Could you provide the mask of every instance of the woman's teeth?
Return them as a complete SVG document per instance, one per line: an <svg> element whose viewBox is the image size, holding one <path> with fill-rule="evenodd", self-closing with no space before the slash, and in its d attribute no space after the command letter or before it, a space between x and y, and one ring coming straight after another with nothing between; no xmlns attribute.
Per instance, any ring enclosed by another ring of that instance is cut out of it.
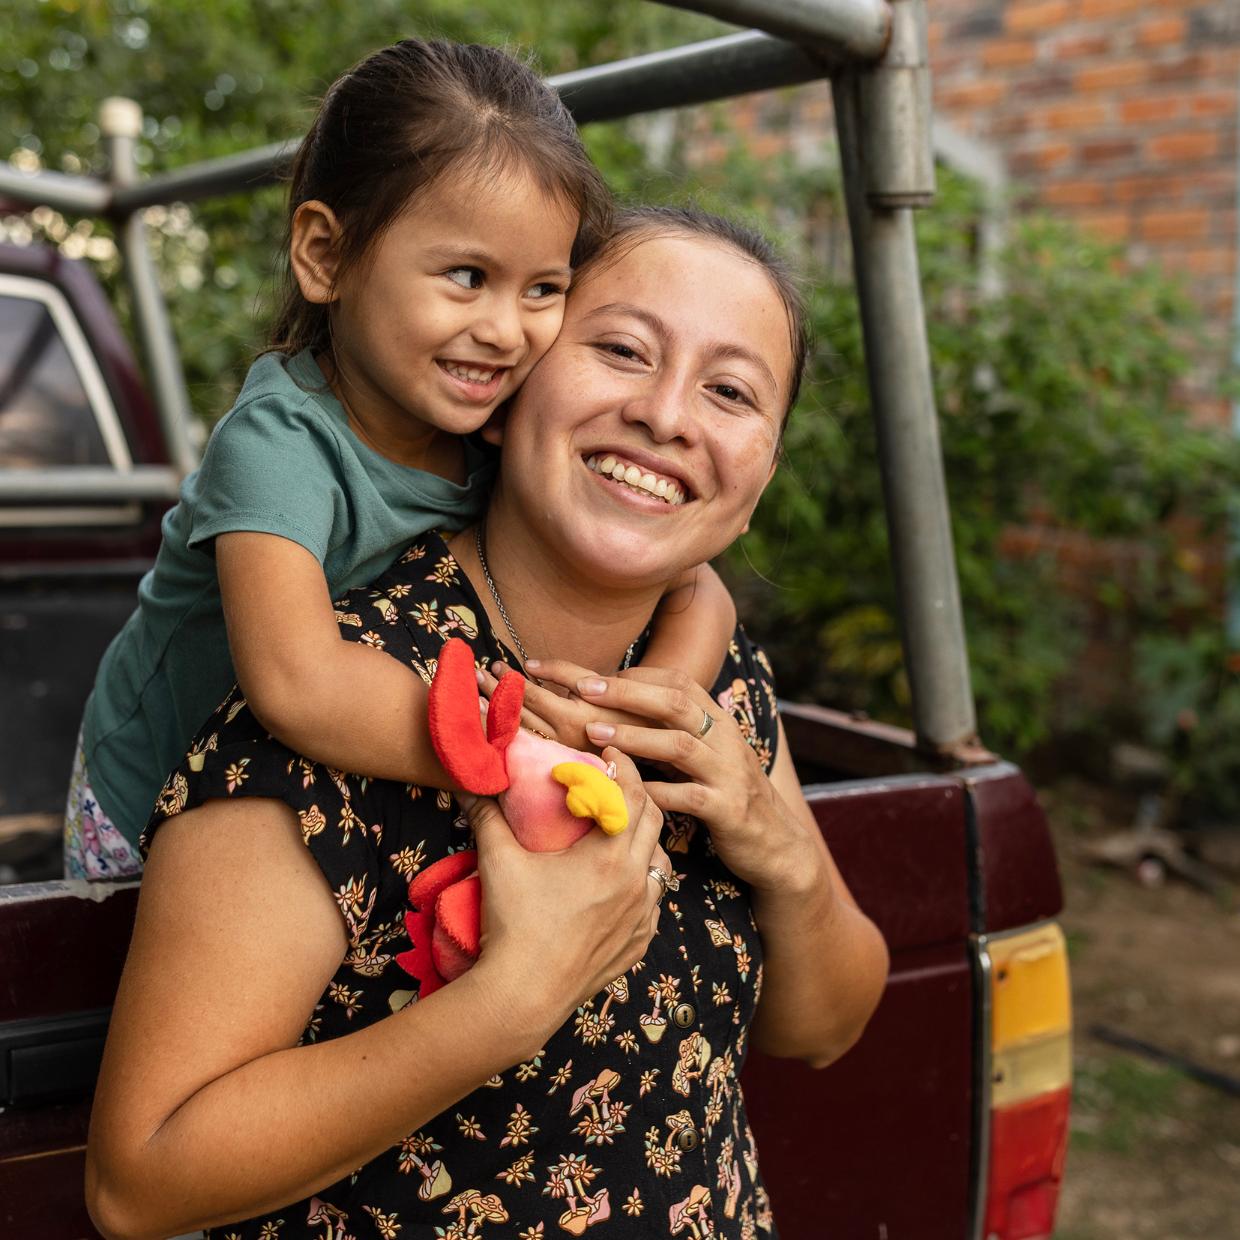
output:
<svg viewBox="0 0 1240 1240"><path fill-rule="evenodd" d="M685 503L685 495L678 484L645 471L634 465L626 463L613 455L609 454L604 456L592 455L586 461L587 467L597 474L609 476L615 480L641 492L653 495L674 506Z"/></svg>
<svg viewBox="0 0 1240 1240"><path fill-rule="evenodd" d="M489 383L498 371L494 368L486 369L475 367L467 367L448 362L441 362L442 367L450 374L459 379L476 383Z"/></svg>

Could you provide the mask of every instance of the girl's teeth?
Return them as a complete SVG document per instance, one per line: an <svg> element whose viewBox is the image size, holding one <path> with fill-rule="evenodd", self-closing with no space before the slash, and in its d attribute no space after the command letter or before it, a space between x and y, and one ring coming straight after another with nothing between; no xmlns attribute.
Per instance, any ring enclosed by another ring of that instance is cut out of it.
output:
<svg viewBox="0 0 1240 1240"><path fill-rule="evenodd" d="M635 489L655 496L674 506L682 504L685 497L676 484L618 460L613 454L600 457L592 454L586 462L588 468L601 475L610 477Z"/></svg>
<svg viewBox="0 0 1240 1240"><path fill-rule="evenodd" d="M453 376L473 382L485 383L490 381L496 372L492 369L469 368L451 364L445 364L445 368Z"/></svg>

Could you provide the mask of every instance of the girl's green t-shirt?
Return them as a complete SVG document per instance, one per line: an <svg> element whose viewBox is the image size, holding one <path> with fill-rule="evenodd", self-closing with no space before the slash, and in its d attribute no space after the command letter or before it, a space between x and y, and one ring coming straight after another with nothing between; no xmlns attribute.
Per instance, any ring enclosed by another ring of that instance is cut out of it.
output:
<svg viewBox="0 0 1240 1240"><path fill-rule="evenodd" d="M104 654L83 720L83 744L89 781L104 813L135 844L169 771L183 759L186 746L235 681L223 616L213 549L215 536L230 531L258 531L285 537L307 548L322 564L333 598L374 579L417 537L432 528L460 529L482 516L494 473L493 463L467 443L467 480L463 485L391 461L368 448L349 428L345 413L308 350L292 357L267 353L252 366L235 406L214 429L199 469L184 481L178 502L162 520L163 539L155 564L138 585L138 607Z"/></svg>

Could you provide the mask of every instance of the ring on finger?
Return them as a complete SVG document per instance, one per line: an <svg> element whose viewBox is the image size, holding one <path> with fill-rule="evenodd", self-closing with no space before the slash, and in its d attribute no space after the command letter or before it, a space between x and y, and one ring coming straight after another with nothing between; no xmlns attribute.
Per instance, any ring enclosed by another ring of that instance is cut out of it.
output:
<svg viewBox="0 0 1240 1240"><path fill-rule="evenodd" d="M709 732L714 725L714 720L712 715L703 708L703 721L699 728L694 734L695 739L703 739Z"/></svg>
<svg viewBox="0 0 1240 1240"><path fill-rule="evenodd" d="M648 869L648 876L658 881L662 889L659 898L660 902L669 891L675 892L679 890L679 880L675 875L664 870L660 867L651 865Z"/></svg>

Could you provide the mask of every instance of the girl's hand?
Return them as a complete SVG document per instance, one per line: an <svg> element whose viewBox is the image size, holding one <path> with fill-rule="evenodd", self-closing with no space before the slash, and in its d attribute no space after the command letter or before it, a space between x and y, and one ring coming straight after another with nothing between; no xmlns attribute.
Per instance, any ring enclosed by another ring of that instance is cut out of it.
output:
<svg viewBox="0 0 1240 1240"><path fill-rule="evenodd" d="M649 874L651 866L673 874L669 857L658 844L663 814L646 794L631 760L613 749L603 756L616 763L617 776L630 811L630 828L614 838L593 830L568 849L552 853L528 852L517 843L495 800L458 795L473 824L479 855L479 870L485 895L481 956L474 970L484 969L504 1002L535 1003L542 1013L556 1017L548 1035L575 1009L642 958L656 930L664 886Z"/></svg>
<svg viewBox="0 0 1240 1240"><path fill-rule="evenodd" d="M595 752L600 748L586 732L587 725L592 722L601 722L615 726L622 724L642 725L645 721L638 717L582 700L576 692L576 684L583 679L598 679L592 671L563 660L530 660L526 668L537 680L527 678L521 724L525 728L579 750ZM497 683L496 677L511 671L505 663L497 662L491 665L495 671L479 670L478 681L483 695L489 699ZM546 684L558 686L563 694L547 688Z"/></svg>
<svg viewBox="0 0 1240 1240"><path fill-rule="evenodd" d="M585 677L575 687L588 703L602 703L624 715L641 716L642 724L590 723L585 731L596 744L611 744L628 755L668 766L685 776L681 782L645 782L646 793L664 811L685 813L701 819L709 828L716 851L731 871L760 892L803 891L822 881L822 855L803 823L788 809L733 719L703 689L681 672L638 666L611 678Z"/></svg>

